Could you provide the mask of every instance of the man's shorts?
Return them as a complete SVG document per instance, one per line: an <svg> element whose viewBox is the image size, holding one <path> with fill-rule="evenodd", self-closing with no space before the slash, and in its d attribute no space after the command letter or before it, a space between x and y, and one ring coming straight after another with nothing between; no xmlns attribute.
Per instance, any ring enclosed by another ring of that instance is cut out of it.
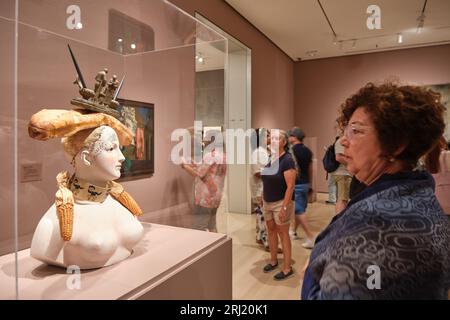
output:
<svg viewBox="0 0 450 320"><path fill-rule="evenodd" d="M263 205L264 211L264 218L266 222L272 220L274 220L277 225L289 225L290 223L291 218L294 213L294 202L290 201L287 207L286 213L286 217L284 221L280 221L280 217L279 215L283 204L283 200L279 200L281 201L272 202L268 202L264 201Z"/></svg>
<svg viewBox="0 0 450 320"><path fill-rule="evenodd" d="M350 188L352 177L348 175L335 175L335 179L337 187L337 201L347 201L349 200Z"/></svg>
<svg viewBox="0 0 450 320"><path fill-rule="evenodd" d="M296 215L300 215L306 212L308 201L309 184L299 184L295 185L295 213Z"/></svg>

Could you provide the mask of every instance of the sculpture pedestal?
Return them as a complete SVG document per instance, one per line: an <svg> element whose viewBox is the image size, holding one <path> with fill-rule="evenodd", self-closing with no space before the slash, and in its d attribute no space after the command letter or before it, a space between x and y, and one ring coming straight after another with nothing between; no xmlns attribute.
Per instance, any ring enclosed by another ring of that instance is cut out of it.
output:
<svg viewBox="0 0 450 320"><path fill-rule="evenodd" d="M232 299L232 241L227 235L161 225L143 223L145 235L129 258L115 265L93 270L81 271L79 277L72 273L67 273L66 269L46 265L31 257L28 249L18 252L19 274L19 299L89 299L183 299L188 300L211 299ZM14 253L0 257L0 299L15 299L14 279L15 275ZM73 288L80 279L80 289Z"/></svg>

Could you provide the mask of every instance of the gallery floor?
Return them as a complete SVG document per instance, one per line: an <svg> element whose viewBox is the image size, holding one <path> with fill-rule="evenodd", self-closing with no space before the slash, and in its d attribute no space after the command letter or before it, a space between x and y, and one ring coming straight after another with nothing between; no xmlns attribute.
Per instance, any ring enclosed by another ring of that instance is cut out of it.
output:
<svg viewBox="0 0 450 320"><path fill-rule="evenodd" d="M256 243L255 238L255 215L249 215L230 213L221 208L218 212L218 231L222 233L227 233L233 240L233 299L255 299L262 300L269 299L298 300L300 296L300 291L302 280L300 273L311 251L303 248L301 245L305 240L303 231L299 225L298 232L301 239L292 240L292 250L293 266L295 275L283 281L277 281L273 280L273 276L277 271L270 273L263 273L262 268L268 262L269 254L262 246ZM316 234L328 225L334 214L334 206L325 204L328 194L318 194L318 201L308 206L307 215L308 221L313 232ZM280 253L279 258L279 263L282 264L282 256Z"/></svg>

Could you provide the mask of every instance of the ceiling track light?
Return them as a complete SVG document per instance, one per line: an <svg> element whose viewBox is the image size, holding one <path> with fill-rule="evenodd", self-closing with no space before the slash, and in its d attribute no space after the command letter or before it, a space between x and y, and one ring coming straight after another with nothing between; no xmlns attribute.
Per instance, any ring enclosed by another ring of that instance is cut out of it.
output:
<svg viewBox="0 0 450 320"><path fill-rule="evenodd" d="M418 19L417 19L419 23L418 24L417 33L421 33L424 26L425 18L425 16L422 12L421 17L420 15Z"/></svg>
<svg viewBox="0 0 450 320"><path fill-rule="evenodd" d="M333 44L336 45L337 45L339 41L338 40L336 34L333 38Z"/></svg>
<svg viewBox="0 0 450 320"><path fill-rule="evenodd" d="M366 40L374 40L380 38L386 39L387 38L391 39L395 36L398 43L400 44L404 43L404 38L402 33L397 33L393 34L385 35L380 35L355 39L338 40L336 44L338 45L340 50L344 50L344 45L348 50L348 48L355 49L357 46L357 41L362 41L360 47L365 47L366 44L367 46ZM375 48L378 49L380 45L378 44L380 43L375 43Z"/></svg>
<svg viewBox="0 0 450 320"><path fill-rule="evenodd" d="M424 13L423 13L418 17L417 21L423 26L424 22L426 17Z"/></svg>
<svg viewBox="0 0 450 320"><path fill-rule="evenodd" d="M417 32L419 35L422 31L422 30L424 27L425 17L426 19L425 13L428 0L425 0L424 3L420 16L417 19L418 23Z"/></svg>

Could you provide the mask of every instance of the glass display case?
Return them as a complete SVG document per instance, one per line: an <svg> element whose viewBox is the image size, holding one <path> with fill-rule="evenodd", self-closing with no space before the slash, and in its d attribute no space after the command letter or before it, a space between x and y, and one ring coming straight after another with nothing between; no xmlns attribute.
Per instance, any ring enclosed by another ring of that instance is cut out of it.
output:
<svg viewBox="0 0 450 320"><path fill-rule="evenodd" d="M66 274L67 269L30 267L28 249L37 226L43 215L55 203L56 177L60 171L74 171L69 161L65 158L60 138L41 141L30 138L28 128L30 117L42 109L72 109L77 107L72 100L80 96L80 88L89 88L97 95L98 84L115 85L114 96L124 117L119 119L133 132L134 138L132 145L122 149L125 159L122 166L122 177L119 181L140 206L144 214L140 217L141 221L186 228L191 228L193 200L193 178L184 172L173 158L173 148L179 141L171 141L177 129L191 129L194 125L198 77L198 71L223 70L214 76L224 78L228 40L165 0L1 0L0 5L0 51L2 76L0 82L2 101L0 112L1 166L0 259L1 299L34 298L26 291L36 285L30 283L30 279L44 279L47 273ZM64 290L59 297L44 291L40 298L75 298ZM103 278L100 288L107 293L109 278ZM225 91L223 84L219 93L224 101ZM59 285L52 283L46 290L50 291ZM105 299L119 296L105 295ZM204 75L201 81L210 81ZM104 298L91 292L96 298Z"/></svg>

